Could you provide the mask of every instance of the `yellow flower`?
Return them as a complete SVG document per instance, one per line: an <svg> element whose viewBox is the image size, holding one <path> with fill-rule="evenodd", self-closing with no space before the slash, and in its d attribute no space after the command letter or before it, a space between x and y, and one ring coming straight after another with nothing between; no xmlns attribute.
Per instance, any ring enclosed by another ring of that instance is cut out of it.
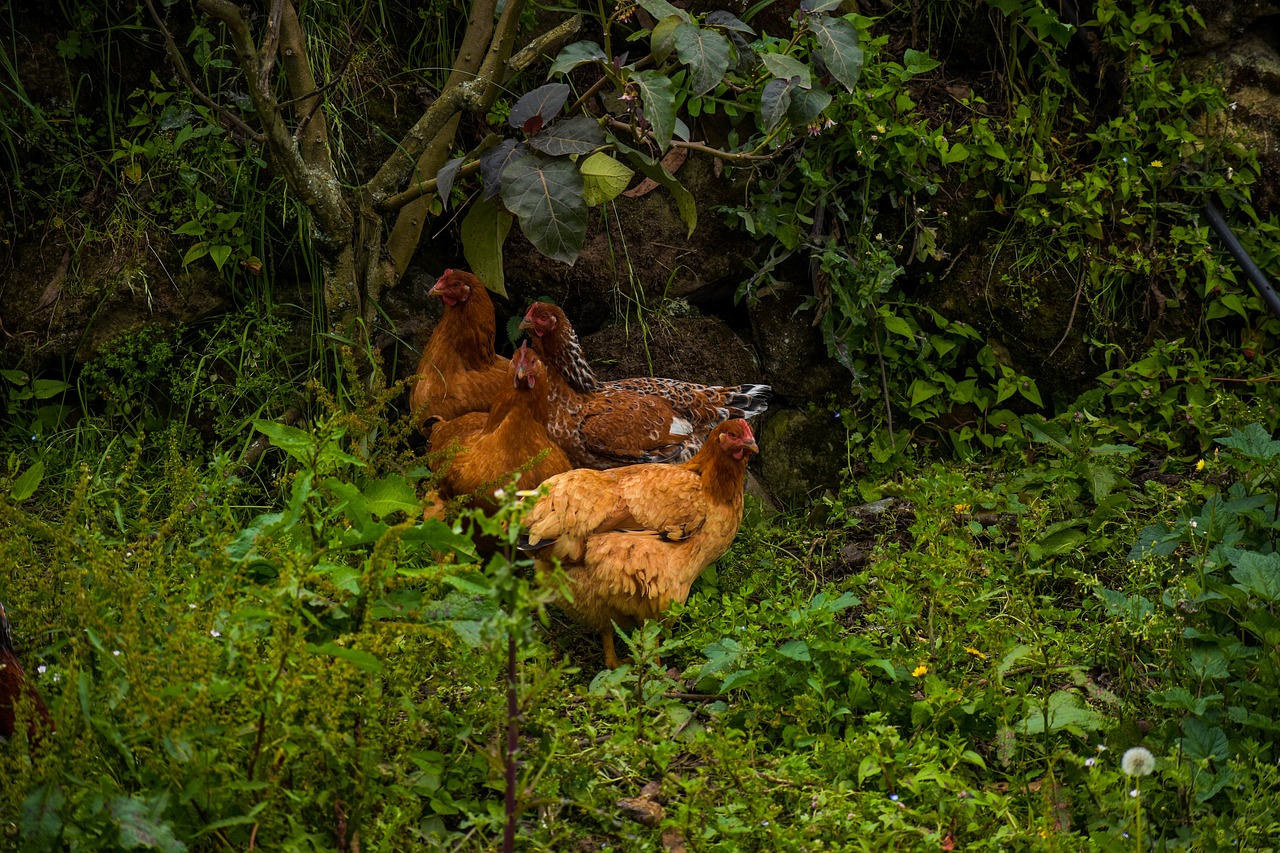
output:
<svg viewBox="0 0 1280 853"><path fill-rule="evenodd" d="M929 670L927 665L922 663L915 668L912 673L913 676L918 678L928 673Z"/></svg>
<svg viewBox="0 0 1280 853"><path fill-rule="evenodd" d="M987 655L978 649L974 647L966 647L964 651L983 660L987 659Z"/></svg>
<svg viewBox="0 0 1280 853"><path fill-rule="evenodd" d="M1204 459L1200 459L1195 466L1195 470L1198 472L1202 471L1205 467L1206 463Z"/></svg>
<svg viewBox="0 0 1280 853"><path fill-rule="evenodd" d="M954 509L955 513L959 514L967 512L971 509L970 505L966 503L959 503L954 505Z"/></svg>
<svg viewBox="0 0 1280 853"><path fill-rule="evenodd" d="M1157 168L1161 168L1163 165L1162 161L1158 160L1153 160L1150 167Z"/></svg>

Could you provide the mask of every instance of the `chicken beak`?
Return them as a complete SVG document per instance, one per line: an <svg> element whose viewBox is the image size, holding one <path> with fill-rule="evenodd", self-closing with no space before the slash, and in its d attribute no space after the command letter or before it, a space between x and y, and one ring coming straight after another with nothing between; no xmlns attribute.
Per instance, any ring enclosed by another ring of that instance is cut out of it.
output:
<svg viewBox="0 0 1280 853"><path fill-rule="evenodd" d="M754 453L759 454L759 447L754 439L749 439L743 443L742 447L747 450L749 450Z"/></svg>
<svg viewBox="0 0 1280 853"><path fill-rule="evenodd" d="M518 331L530 331L539 336L540 337L541 333L537 328L531 316L531 312L526 314L518 326Z"/></svg>

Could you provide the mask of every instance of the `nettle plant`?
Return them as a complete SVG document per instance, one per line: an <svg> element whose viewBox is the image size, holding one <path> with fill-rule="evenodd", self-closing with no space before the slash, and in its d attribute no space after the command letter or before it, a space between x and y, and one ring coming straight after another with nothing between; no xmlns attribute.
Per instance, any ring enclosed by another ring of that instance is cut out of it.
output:
<svg viewBox="0 0 1280 853"><path fill-rule="evenodd" d="M840 5L836 0L804 0L789 40L766 38L749 43L754 29L724 9L694 16L662 0L623 1L601 23L601 41L578 41L563 48L548 73L583 82L582 94L565 109L574 88L567 83L551 82L524 95L511 108L506 122L518 134L503 140L492 134L477 150L447 162L436 175L436 189L446 198L459 176L479 171L482 187L461 228L468 263L487 284L502 288L501 247L515 220L538 251L557 260L572 264L584 243L590 208L607 203L623 192L636 171L670 191L691 234L698 217L693 197L671 174L659 158L672 147L702 151L732 163L768 159L779 146L816 121L833 101L832 87L851 92L861 70L863 57L856 27L848 20L828 14ZM692 140L697 118L720 112L731 121L724 150ZM618 42L648 47L648 52L614 49ZM651 18L651 25L633 25L640 8ZM614 96L595 99L603 91Z"/></svg>

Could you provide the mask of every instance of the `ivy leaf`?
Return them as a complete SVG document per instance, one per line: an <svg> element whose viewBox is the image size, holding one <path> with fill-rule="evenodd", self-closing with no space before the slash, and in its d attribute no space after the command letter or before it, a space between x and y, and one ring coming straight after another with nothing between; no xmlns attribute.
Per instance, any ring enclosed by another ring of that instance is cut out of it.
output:
<svg viewBox="0 0 1280 853"><path fill-rule="evenodd" d="M728 68L730 56L729 44L725 37L716 31L703 29L693 24L682 24L675 30L674 41L679 59L690 67L691 75L690 86L692 95L701 95L715 88L722 80Z"/></svg>
<svg viewBox="0 0 1280 853"><path fill-rule="evenodd" d="M482 199L488 200L498 193L502 175L509 163L528 154L528 148L524 144L511 139L505 139L479 156L483 183Z"/></svg>
<svg viewBox="0 0 1280 853"><path fill-rule="evenodd" d="M604 152L597 152L584 160L578 165L584 179L584 202L591 207L597 206L613 199L625 190L635 172Z"/></svg>
<svg viewBox="0 0 1280 853"><path fill-rule="evenodd" d="M657 63L664 63L675 49L675 43L674 39L676 30L686 24L680 17L674 15L664 18L655 25L651 34L651 51Z"/></svg>
<svg viewBox="0 0 1280 853"><path fill-rule="evenodd" d="M839 8L842 4L843 0L801 0L800 8L803 12L811 14L826 12Z"/></svg>
<svg viewBox="0 0 1280 853"><path fill-rule="evenodd" d="M670 143L674 131L676 115L675 94L675 85L669 77L656 70L646 70L636 74L633 78L639 88L645 117L649 123L660 149L665 151Z"/></svg>
<svg viewBox="0 0 1280 853"><path fill-rule="evenodd" d="M765 85L761 95L761 118L766 132L772 131L783 119L786 115L791 102L791 91L794 86L791 80L781 79L774 79Z"/></svg>
<svg viewBox="0 0 1280 853"><path fill-rule="evenodd" d="M791 104L788 110L788 116L794 126L802 126L807 125L817 119L832 101L832 97L825 89L819 88L810 89L796 88L791 91Z"/></svg>
<svg viewBox="0 0 1280 853"><path fill-rule="evenodd" d="M528 141L529 147L551 156L563 156L571 154L587 154L604 145L605 138L598 122L586 116L575 116L557 122L543 132L531 137Z"/></svg>
<svg viewBox="0 0 1280 853"><path fill-rule="evenodd" d="M561 83L549 83L537 88L521 97L511 109L508 121L513 128L524 129L527 123L536 118L540 119L539 129L551 121L561 110L570 92L569 86Z"/></svg>
<svg viewBox="0 0 1280 853"><path fill-rule="evenodd" d="M519 220L523 231L535 248L548 257L570 264L576 259L585 238L588 209L583 197L583 178L576 165L568 159L548 159L531 153L511 163L502 175L502 198L505 205Z"/></svg>
<svg viewBox="0 0 1280 853"><path fill-rule="evenodd" d="M858 34L855 26L842 18L831 18L821 15L814 15L808 23L820 46L816 53L834 78L851 91L859 76L863 65L864 55L858 44Z"/></svg>
<svg viewBox="0 0 1280 853"><path fill-rule="evenodd" d="M714 10L706 15L703 23L709 26L713 26L730 31L754 35L754 30L728 11L722 10Z"/></svg>
<svg viewBox="0 0 1280 853"><path fill-rule="evenodd" d="M435 177L437 185L436 194L441 198L444 209L448 209L450 193L457 174L463 162L463 158L453 158L439 169Z"/></svg>
<svg viewBox="0 0 1280 853"><path fill-rule="evenodd" d="M761 60L765 66L775 77L790 81L794 78L800 78L795 85L808 90L812 84L811 74L808 66L793 57L783 54L768 53L761 56Z"/></svg>
<svg viewBox="0 0 1280 853"><path fill-rule="evenodd" d="M691 22L691 18L688 13L674 6L666 0L638 0L638 4L657 20L661 20L671 16L676 16L685 22Z"/></svg>
<svg viewBox="0 0 1280 853"><path fill-rule="evenodd" d="M461 226L461 238L465 257L472 272L485 283L489 290L506 297L502 248L509 233L513 220L511 214L503 210L496 199L483 199L473 204Z"/></svg>
<svg viewBox="0 0 1280 853"><path fill-rule="evenodd" d="M565 74L580 65L592 62L607 62L608 58L601 47L596 43L588 41L580 41L569 45L561 50L549 71L549 75Z"/></svg>

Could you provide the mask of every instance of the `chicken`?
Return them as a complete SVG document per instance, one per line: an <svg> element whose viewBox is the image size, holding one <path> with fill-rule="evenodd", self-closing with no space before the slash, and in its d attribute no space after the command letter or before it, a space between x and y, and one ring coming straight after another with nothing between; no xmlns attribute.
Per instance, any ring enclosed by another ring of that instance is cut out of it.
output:
<svg viewBox="0 0 1280 853"><path fill-rule="evenodd" d="M628 629L665 611L672 602L684 602L696 577L730 547L742 520L745 473L750 453L759 451L748 422L733 418L715 427L697 456L681 465L636 465L605 471L578 469L551 478L542 485L546 490L524 518L527 532L520 545L544 571L558 559L567 576L572 598L561 605L577 620L602 633L606 666L617 667L612 624Z"/></svg>
<svg viewBox="0 0 1280 853"><path fill-rule="evenodd" d="M444 272L428 294L442 298L445 304L444 314L432 334L417 367L419 377L410 394L410 406L420 428L435 420L450 420L471 412L487 412L494 398L507 382L509 360L497 355L494 349L496 322L493 304L483 283L471 273L449 269Z"/></svg>
<svg viewBox="0 0 1280 853"><path fill-rule="evenodd" d="M546 367L531 348L523 344L511 361L507 380L487 412L473 412L436 425L432 434L432 466L439 474L436 488L439 499L472 496L467 503L489 509L496 508L491 495L495 488L506 484L515 472L521 471L518 488L533 489L550 476L567 471L572 467L566 453L549 437L546 426L551 407Z"/></svg>
<svg viewBox="0 0 1280 853"><path fill-rule="evenodd" d="M15 653L10 626L5 608L0 603L0 735L7 740L12 738L16 729L18 704L25 699L33 712L28 729L28 736L33 745L37 744L44 732L54 732L56 727L49 710L27 677Z"/></svg>
<svg viewBox="0 0 1280 853"><path fill-rule="evenodd" d="M684 449L678 461L684 461L696 453L705 437L715 425L730 418L747 418L762 414L767 410L771 389L766 385L709 386L675 379L640 377L602 383L586 361L575 331L562 309L549 303L536 302L529 309L519 327L530 332L534 350L550 365L556 369L576 391L600 394L607 398L613 395L637 393L653 395L665 399L675 412L692 425L692 437L683 443Z"/></svg>

